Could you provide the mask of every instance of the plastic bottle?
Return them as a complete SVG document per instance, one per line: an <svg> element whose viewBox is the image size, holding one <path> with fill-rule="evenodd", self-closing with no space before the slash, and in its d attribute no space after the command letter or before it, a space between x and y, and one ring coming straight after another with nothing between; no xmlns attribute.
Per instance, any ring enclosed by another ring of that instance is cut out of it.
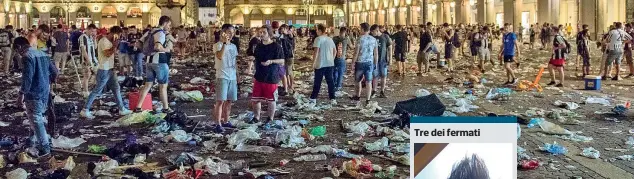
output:
<svg viewBox="0 0 634 179"><path fill-rule="evenodd" d="M531 128L539 125L543 120L542 118L532 118L527 126L529 128Z"/></svg>
<svg viewBox="0 0 634 179"><path fill-rule="evenodd" d="M299 157L294 158L293 160L296 161L309 161L307 162L314 161L320 161L328 159L326 158L328 157L324 154L321 154L317 155L303 155Z"/></svg>

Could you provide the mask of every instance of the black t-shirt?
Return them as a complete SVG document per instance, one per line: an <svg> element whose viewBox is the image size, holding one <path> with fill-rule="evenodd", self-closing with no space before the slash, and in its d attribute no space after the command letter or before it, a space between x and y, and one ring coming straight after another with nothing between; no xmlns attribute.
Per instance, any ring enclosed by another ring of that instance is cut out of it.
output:
<svg viewBox="0 0 634 179"><path fill-rule="evenodd" d="M420 42L420 46L419 50L424 50L427 45L432 42L432 38L430 33L426 31L427 32L425 32L421 35Z"/></svg>
<svg viewBox="0 0 634 179"><path fill-rule="evenodd" d="M262 43L258 44L255 50L255 64L256 70L255 75L255 79L259 82L271 84L275 84L279 83L280 79L279 71L280 69L279 65L273 63L267 66L262 65L262 62L265 62L269 60L284 59L284 53L281 47L277 42L273 42L273 43L266 45Z"/></svg>
<svg viewBox="0 0 634 179"><path fill-rule="evenodd" d="M407 35L404 31L400 31L396 33L395 33L392 38L394 39L395 44L394 48L395 52L405 52L407 47L408 39Z"/></svg>
<svg viewBox="0 0 634 179"><path fill-rule="evenodd" d="M235 35L231 40L230 42L234 44L236 47L236 49L239 53L240 51L240 42L239 37L235 37Z"/></svg>
<svg viewBox="0 0 634 179"><path fill-rule="evenodd" d="M140 49L136 49L138 50L136 51L133 50L136 42L141 38L142 34L141 33L137 33L135 34L128 34L128 41L129 45L128 46L128 53L136 53L140 52Z"/></svg>
<svg viewBox="0 0 634 179"><path fill-rule="evenodd" d="M246 51L248 57L249 56L255 56L255 50L258 44L260 44L261 41L257 38L251 38L251 39L248 45L247 52Z"/></svg>

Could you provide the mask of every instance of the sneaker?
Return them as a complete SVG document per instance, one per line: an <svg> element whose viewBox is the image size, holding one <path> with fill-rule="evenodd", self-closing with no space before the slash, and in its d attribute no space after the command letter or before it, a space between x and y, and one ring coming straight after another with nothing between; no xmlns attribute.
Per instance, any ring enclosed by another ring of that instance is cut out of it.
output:
<svg viewBox="0 0 634 179"><path fill-rule="evenodd" d="M120 116L124 116L128 115L132 113L133 112L127 109L122 109L124 110L120 110L119 113Z"/></svg>
<svg viewBox="0 0 634 179"><path fill-rule="evenodd" d="M86 110L82 110L80 113L80 116L88 119L93 119L96 117L92 115L90 111Z"/></svg>
<svg viewBox="0 0 634 179"><path fill-rule="evenodd" d="M330 103L332 106L336 106L337 105L337 101L334 99L333 98L330 102Z"/></svg>
<svg viewBox="0 0 634 179"><path fill-rule="evenodd" d="M82 96L85 98L87 98L90 94L90 92L82 92Z"/></svg>
<svg viewBox="0 0 634 179"><path fill-rule="evenodd" d="M223 124L221 124L221 127L230 128L235 128L235 126L233 126L231 122L227 122Z"/></svg>
<svg viewBox="0 0 634 179"><path fill-rule="evenodd" d="M555 86L556 87L564 87L564 85L560 83Z"/></svg>
<svg viewBox="0 0 634 179"><path fill-rule="evenodd" d="M309 99L309 103L314 104L316 104L316 99Z"/></svg>
<svg viewBox="0 0 634 179"><path fill-rule="evenodd" d="M139 113L143 111L143 109L141 108L135 108L134 111L134 113Z"/></svg>
<svg viewBox="0 0 634 179"><path fill-rule="evenodd" d="M162 109L162 111L160 112L167 114L175 112L170 108L166 108L168 109Z"/></svg>
<svg viewBox="0 0 634 179"><path fill-rule="evenodd" d="M225 129L220 125L216 124L213 130L215 133L224 133L225 131Z"/></svg>
<svg viewBox="0 0 634 179"><path fill-rule="evenodd" d="M518 80L514 78L511 82L510 84L515 84L517 81Z"/></svg>
<svg viewBox="0 0 634 179"><path fill-rule="evenodd" d="M552 81L546 85L550 85L548 86L552 85L555 85L557 83L555 81Z"/></svg>
<svg viewBox="0 0 634 179"><path fill-rule="evenodd" d="M385 91L381 91L378 97L381 98L387 98L384 92Z"/></svg>
<svg viewBox="0 0 634 179"><path fill-rule="evenodd" d="M360 99L360 97L358 96L354 96L350 98L351 100L355 101L359 101Z"/></svg>
<svg viewBox="0 0 634 179"><path fill-rule="evenodd" d="M619 76L614 76L616 77L610 78L615 81L616 81L620 80Z"/></svg>

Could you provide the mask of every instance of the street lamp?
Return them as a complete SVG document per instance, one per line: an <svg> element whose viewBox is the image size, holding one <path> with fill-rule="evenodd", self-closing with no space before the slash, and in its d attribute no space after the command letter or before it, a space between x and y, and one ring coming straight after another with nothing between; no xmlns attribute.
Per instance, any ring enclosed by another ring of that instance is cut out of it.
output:
<svg viewBox="0 0 634 179"><path fill-rule="evenodd" d="M70 24L70 16L69 18L70 14L69 16L70 7L71 5L70 0L62 0L62 4L63 4L67 7L65 15L66 23L68 27Z"/></svg>
<svg viewBox="0 0 634 179"><path fill-rule="evenodd" d="M314 4L314 0L302 0L302 3L305 7L306 5L307 10L306 15L307 13L307 28L310 23L310 7Z"/></svg>

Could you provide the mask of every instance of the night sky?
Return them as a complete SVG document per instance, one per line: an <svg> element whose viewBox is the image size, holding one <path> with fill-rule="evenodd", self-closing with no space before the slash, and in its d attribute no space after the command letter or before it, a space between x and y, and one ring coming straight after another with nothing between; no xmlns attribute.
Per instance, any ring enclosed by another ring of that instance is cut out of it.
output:
<svg viewBox="0 0 634 179"><path fill-rule="evenodd" d="M199 4L199 7L215 7L216 0L198 0Z"/></svg>

